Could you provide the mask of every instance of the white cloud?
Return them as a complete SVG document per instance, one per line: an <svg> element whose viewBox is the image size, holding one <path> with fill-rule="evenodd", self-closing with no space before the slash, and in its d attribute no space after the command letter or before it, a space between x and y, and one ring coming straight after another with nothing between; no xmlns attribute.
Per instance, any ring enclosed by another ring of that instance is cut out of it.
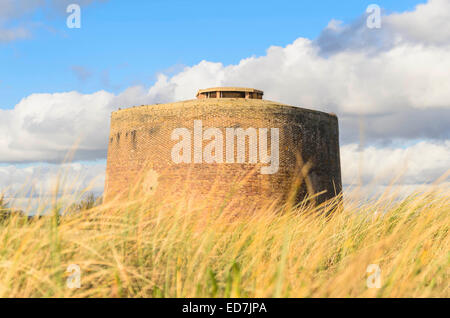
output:
<svg viewBox="0 0 450 318"><path fill-rule="evenodd" d="M108 103L114 98L110 93L102 91L89 95L85 95L75 92L51 94L34 94L22 100L12 111L2 110L3 125L0 129L2 137L0 141L1 155L1 161L6 162L48 161L61 160L65 157L67 151L72 148L80 137L83 141L79 146L80 154L89 157L91 152L97 152L105 147L100 146L105 142L107 127L103 127L106 123L112 109Z"/></svg>
<svg viewBox="0 0 450 318"><path fill-rule="evenodd" d="M383 147L375 147L371 146L360 150L358 144L349 144L341 147L342 176L344 185L358 185L360 177L363 185L373 182L379 185L387 185L393 180L399 178L398 183L405 185L409 185L431 183L439 179L448 170L450 170L450 140L443 142L427 142L423 141L405 148Z"/></svg>
<svg viewBox="0 0 450 318"><path fill-rule="evenodd" d="M80 192L88 188L90 192L99 193L103 192L105 176L105 165L103 161L98 163L72 163L59 165L45 164L38 164L26 166L6 165L0 166L0 194L5 193L11 197L47 197L53 195L58 183L59 189L59 194L64 194L76 192Z"/></svg>
<svg viewBox="0 0 450 318"><path fill-rule="evenodd" d="M389 28L396 30L397 37L398 37L405 41L409 41L435 45L448 45L450 41L450 24L449 19L450 5L450 1L446 0L430 0L425 4L421 4L416 7L414 11L402 13L393 14L385 18Z"/></svg>
<svg viewBox="0 0 450 318"><path fill-rule="evenodd" d="M36 165L19 167L14 165L4 166L0 166L0 197L3 193L7 201L12 208L21 210L27 213L35 214L39 210L52 205L57 196L58 202L62 203L66 206L78 201L83 194L88 193L94 193L97 197L103 193L105 174L105 164L102 162L88 164L76 163L57 165L42 164ZM56 197L56 191L58 185L58 194Z"/></svg>
<svg viewBox="0 0 450 318"><path fill-rule="evenodd" d="M429 46L448 46L450 42L450 25L449 21L450 3L448 0L430 0L425 4L420 4L412 11L408 12L394 13L387 15L381 15L381 29L371 29L367 27L367 20L370 14L365 14L352 23L346 25L336 20L331 20L329 24L322 32L316 42L320 48L320 52L325 56L343 51L360 50L375 53L401 45L411 45L417 44Z"/></svg>
<svg viewBox="0 0 450 318"><path fill-rule="evenodd" d="M133 106L136 102L144 104L148 98L148 93L139 87L131 87L118 96L111 93L101 91L91 94L82 94L75 92L48 94L33 94L20 101L13 110L0 110L0 162L33 162L37 161L60 162L65 158L67 153L75 147L76 151L74 160L89 160L105 158L109 129L109 120L111 112L119 107Z"/></svg>
<svg viewBox="0 0 450 318"><path fill-rule="evenodd" d="M449 107L450 93L448 89L450 82L450 52L448 48L427 48L420 46L399 46L374 56L361 52L342 52L326 58L319 55L319 49L308 39L300 38L285 48L279 47L270 47L265 56L244 59L237 65L224 66L220 63L202 62L170 78L161 76L155 86L158 93L165 93L165 100L180 100L192 98L198 88L217 85L243 85L261 88L265 91L267 98L295 105L343 113L358 114L380 114L401 108L408 109L432 109Z"/></svg>

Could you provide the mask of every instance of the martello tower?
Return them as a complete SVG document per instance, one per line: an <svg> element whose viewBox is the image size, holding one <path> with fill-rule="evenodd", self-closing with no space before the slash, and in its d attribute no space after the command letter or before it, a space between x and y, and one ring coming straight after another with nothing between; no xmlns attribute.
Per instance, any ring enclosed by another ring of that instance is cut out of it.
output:
<svg viewBox="0 0 450 318"><path fill-rule="evenodd" d="M342 189L339 150L338 120L335 115L264 100L262 91L249 88L220 87L198 90L197 99L173 103L142 106L112 112L106 175L105 197L106 201L118 195L125 196L139 183L139 190L151 193L183 188L201 196L214 190L219 199L233 191L236 200L244 202L262 197L278 199L281 203L295 187L297 201L307 194L323 192L316 200L322 202L340 193ZM239 177L242 181L236 189L236 181Z"/></svg>

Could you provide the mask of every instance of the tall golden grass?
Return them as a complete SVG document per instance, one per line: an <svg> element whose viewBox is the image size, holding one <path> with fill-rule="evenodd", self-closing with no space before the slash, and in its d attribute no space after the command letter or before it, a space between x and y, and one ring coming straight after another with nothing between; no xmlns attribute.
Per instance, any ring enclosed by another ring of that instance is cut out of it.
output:
<svg viewBox="0 0 450 318"><path fill-rule="evenodd" d="M163 199L150 196L136 196L124 201L113 201L76 213L71 213L56 201L45 212L46 216L28 220L16 214L0 222L0 297L449 297L450 242L449 237L450 213L450 198L448 189L435 188L400 199L395 195L382 195L369 201L357 202L345 196L315 208L305 202L296 206L278 207L270 202L263 206L250 204L238 212L227 203L211 207L206 196L203 203L178 193L167 193ZM68 268L73 263L81 268L81 288L67 288ZM369 288L367 268L371 264L377 264L381 271L381 288Z"/></svg>

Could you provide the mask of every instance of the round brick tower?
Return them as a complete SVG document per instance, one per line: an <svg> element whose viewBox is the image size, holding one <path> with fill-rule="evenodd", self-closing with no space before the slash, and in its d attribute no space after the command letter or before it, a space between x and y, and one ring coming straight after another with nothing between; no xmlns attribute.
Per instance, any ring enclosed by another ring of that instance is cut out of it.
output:
<svg viewBox="0 0 450 318"><path fill-rule="evenodd" d="M317 202L324 202L342 191L341 179L338 128L338 120L335 115L291 106L262 99L263 92L255 89L230 87L199 90L196 100L136 107L120 110L112 113L105 186L105 201L119 195L126 196L132 188L151 193L177 189L186 189L202 196L213 191L219 199L233 192L234 199L244 202L261 198L270 198L284 200L294 192L297 202L309 194L323 192L317 198ZM236 180L240 178L241 182L236 189Z"/></svg>

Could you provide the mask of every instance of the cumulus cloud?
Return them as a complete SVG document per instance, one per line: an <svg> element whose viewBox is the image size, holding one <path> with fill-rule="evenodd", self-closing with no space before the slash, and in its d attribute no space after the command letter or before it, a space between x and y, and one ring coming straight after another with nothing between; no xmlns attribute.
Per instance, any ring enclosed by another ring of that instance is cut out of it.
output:
<svg viewBox="0 0 450 318"><path fill-rule="evenodd" d="M404 185L425 184L434 182L444 175L446 171L450 169L450 140L443 142L429 142L423 141L408 147L376 147L372 146L361 149L358 144L352 144L344 145L341 149L342 173L343 181L345 185L355 185L359 183L366 184L374 182L378 185L387 185L395 179L399 177L399 182Z"/></svg>
<svg viewBox="0 0 450 318"><path fill-rule="evenodd" d="M372 29L367 27L367 18L373 13L366 13L354 22L346 25L337 20L332 20L324 30L316 41L320 49L320 53L326 56L342 51L363 50L374 54L381 51L390 49L400 45L417 44L431 46L448 46L450 42L450 25L449 21L450 3L448 0L430 0L425 4L418 4L414 10L409 12L395 13L381 16L381 29L374 28Z"/></svg>
<svg viewBox="0 0 450 318"><path fill-rule="evenodd" d="M301 38L286 47L270 47L265 56L244 59L237 65L224 66L220 63L202 62L170 78L161 75L152 92L164 100L175 100L193 98L198 87L218 85L243 85L257 87L264 90L267 98L299 106L337 112L341 114L381 114L398 110L419 109L436 109L449 108L450 91L446 88L450 85L450 51L446 48L425 48L421 46L400 46L374 56L368 55L364 52L342 52L326 58L319 55L318 49L311 40Z"/></svg>
<svg viewBox="0 0 450 318"><path fill-rule="evenodd" d="M44 164L29 166L6 165L0 166L0 196L5 195L6 200L10 203L13 208L22 210L28 213L36 213L39 209L52 204L53 200L56 196L56 189L58 189L57 197L65 204L70 204L79 200L80 196L84 193L93 193L98 196L103 193L105 177L105 162L98 163L74 163L58 165Z"/></svg>
<svg viewBox="0 0 450 318"><path fill-rule="evenodd" d="M399 147L376 147L372 146L361 149L357 144L344 145L341 149L342 176L344 192L347 199L359 201L365 198L377 198L382 194L395 198L404 197L415 193L428 191L432 190L446 192L450 191L450 140L442 142L434 141L424 141L407 146Z"/></svg>
<svg viewBox="0 0 450 318"><path fill-rule="evenodd" d="M414 11L402 13L393 14L387 17L386 21L389 27L396 30L396 36L401 38L401 40L406 41L422 43L432 45L442 45L447 46L450 41L450 25L449 21L450 1L446 0L430 0L425 4L421 4L416 7Z"/></svg>
<svg viewBox="0 0 450 318"><path fill-rule="evenodd" d="M58 195L79 192L86 190L100 195L103 191L105 176L105 162L98 163L71 163L58 165L44 164L19 166L15 165L4 165L0 166L0 194L3 193L10 197L48 197L54 195L58 184Z"/></svg>
<svg viewBox="0 0 450 318"><path fill-rule="evenodd" d="M53 162L62 161L68 152L75 147L77 151L73 160L91 160L105 157L109 128L110 113L119 106L132 106L132 102L140 101L144 102L146 96L141 88L130 88L117 96L111 93L101 91L91 94L82 94L75 92L48 94L33 94L21 100L13 110L0 110L0 162L29 162L40 161ZM143 94L140 99L139 94Z"/></svg>

